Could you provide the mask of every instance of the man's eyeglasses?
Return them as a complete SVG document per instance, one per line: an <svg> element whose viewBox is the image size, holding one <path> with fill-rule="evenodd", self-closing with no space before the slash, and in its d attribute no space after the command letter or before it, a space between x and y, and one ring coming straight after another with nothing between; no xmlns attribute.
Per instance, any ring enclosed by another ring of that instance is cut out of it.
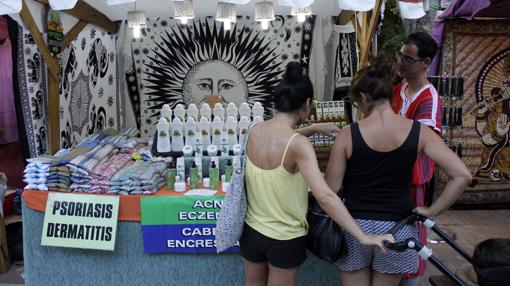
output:
<svg viewBox="0 0 510 286"><path fill-rule="evenodd" d="M411 65L415 63L416 62L425 60L422 58L418 58L418 59L408 56L404 55L399 51L400 52L396 52L396 57L398 61L405 65Z"/></svg>

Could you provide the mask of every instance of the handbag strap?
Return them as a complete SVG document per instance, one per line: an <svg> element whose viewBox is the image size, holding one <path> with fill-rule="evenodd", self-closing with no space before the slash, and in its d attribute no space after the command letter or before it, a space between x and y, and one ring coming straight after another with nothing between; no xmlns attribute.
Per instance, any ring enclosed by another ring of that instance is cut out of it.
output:
<svg viewBox="0 0 510 286"><path fill-rule="evenodd" d="M240 169L241 170L241 174L244 175L246 162L247 158L247 148L248 138L251 132L252 128L260 122L257 122L250 124L246 136L244 137L244 141L242 142L242 146L241 155L242 157Z"/></svg>

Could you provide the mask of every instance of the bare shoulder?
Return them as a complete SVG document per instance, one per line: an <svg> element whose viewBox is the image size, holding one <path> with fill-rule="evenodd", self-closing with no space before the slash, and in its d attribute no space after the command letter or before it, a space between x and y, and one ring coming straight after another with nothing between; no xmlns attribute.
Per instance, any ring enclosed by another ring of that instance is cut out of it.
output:
<svg viewBox="0 0 510 286"><path fill-rule="evenodd" d="M420 151L428 144L435 144L433 145L428 145L431 146L439 146L436 144L442 145L444 144L442 138L434 131L428 126L420 123L420 127L419 144Z"/></svg>

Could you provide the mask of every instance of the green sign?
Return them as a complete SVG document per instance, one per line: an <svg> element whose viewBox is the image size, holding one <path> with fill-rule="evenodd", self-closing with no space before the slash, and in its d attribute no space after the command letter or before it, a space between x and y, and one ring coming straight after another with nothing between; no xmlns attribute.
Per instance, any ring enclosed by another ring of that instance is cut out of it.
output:
<svg viewBox="0 0 510 286"><path fill-rule="evenodd" d="M44 220L41 244L47 246L53 246L91 249L108 250L113 251L115 244L117 222L119 206L119 197L113 196L82 195L50 192L48 196Z"/></svg>
<svg viewBox="0 0 510 286"><path fill-rule="evenodd" d="M215 234L216 221L218 217L223 201L223 196L211 196L207 197L199 196L159 196L155 197L145 197L141 198L141 209L142 231L145 253L162 253L166 252L189 253L216 253ZM238 248L232 248L230 252L237 252Z"/></svg>

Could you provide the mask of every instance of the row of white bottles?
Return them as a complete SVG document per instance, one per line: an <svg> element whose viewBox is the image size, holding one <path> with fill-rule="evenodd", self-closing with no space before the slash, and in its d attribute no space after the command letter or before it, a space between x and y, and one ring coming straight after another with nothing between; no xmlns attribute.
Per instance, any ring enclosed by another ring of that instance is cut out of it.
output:
<svg viewBox="0 0 510 286"><path fill-rule="evenodd" d="M175 117L172 122L168 122L166 117L161 117L157 125L158 138L157 143L157 149L159 153L171 152L177 152L182 151L184 145L188 145L192 146L201 145L203 149L210 145L216 145L219 150L222 145L228 144L230 150L232 150L233 146L244 141L244 138L251 123L250 118L246 116L242 116L239 122L233 117L229 116L225 122L216 115L211 123L206 117L202 117L198 123L193 117L189 117L186 122L182 122L179 117ZM252 122L259 122L263 121L263 117L257 115Z"/></svg>
<svg viewBox="0 0 510 286"><path fill-rule="evenodd" d="M254 118L258 116L263 117L264 115L264 108L260 102L255 102L252 109L246 102L243 102L238 109L234 103L229 103L226 110L221 103L216 103L212 111L210 107L206 102L202 105L199 111L195 104L190 104L186 110L183 104L177 104L173 111L168 104L164 104L160 116L166 118L168 122L172 122L172 118L179 118L183 123L188 118L193 118L197 121L203 117L207 118L210 121L217 117L221 118L225 122L227 117L232 117L237 120L239 118L245 116L249 118Z"/></svg>

